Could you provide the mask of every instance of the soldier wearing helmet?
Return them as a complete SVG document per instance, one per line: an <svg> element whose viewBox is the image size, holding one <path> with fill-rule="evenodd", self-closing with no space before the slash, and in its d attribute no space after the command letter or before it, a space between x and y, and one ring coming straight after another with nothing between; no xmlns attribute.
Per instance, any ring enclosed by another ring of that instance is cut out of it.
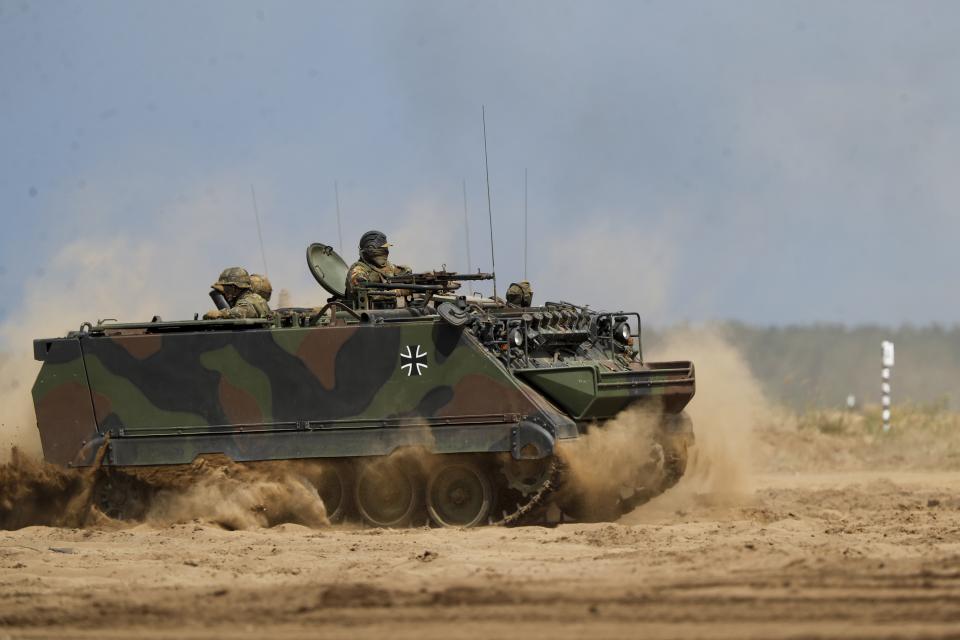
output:
<svg viewBox="0 0 960 640"><path fill-rule="evenodd" d="M222 294L228 305L228 309L210 311L203 315L205 319L265 318L270 314L270 310L265 300L251 289L251 279L249 273L241 267L231 267L222 272L217 282L211 285L212 289Z"/></svg>
<svg viewBox="0 0 960 640"><path fill-rule="evenodd" d="M263 275L253 273L250 274L251 286L251 290L261 296L266 302L270 301L272 294L272 285L269 279Z"/></svg>
<svg viewBox="0 0 960 640"><path fill-rule="evenodd" d="M353 300L355 304L359 304L360 293L356 289L366 283L383 283L387 278L412 273L409 267L391 264L388 259L390 246L384 233L375 229L362 234L359 244L360 259L351 266L348 272L346 284L347 297ZM406 293L401 290L385 290L381 292L367 292L366 297L373 307L385 308L397 306L397 299Z"/></svg>
<svg viewBox="0 0 960 640"><path fill-rule="evenodd" d="M528 281L522 281L520 282L512 283L508 288L506 292L506 300L509 305L519 307L532 307L533 291Z"/></svg>

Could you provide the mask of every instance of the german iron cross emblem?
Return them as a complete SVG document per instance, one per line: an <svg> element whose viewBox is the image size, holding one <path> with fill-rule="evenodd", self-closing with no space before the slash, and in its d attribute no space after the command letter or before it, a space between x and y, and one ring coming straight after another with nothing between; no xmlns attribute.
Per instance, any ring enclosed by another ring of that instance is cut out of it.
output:
<svg viewBox="0 0 960 640"><path fill-rule="evenodd" d="M411 375L422 376L422 369L428 368L426 361L428 353L422 350L419 344L415 346L415 352L409 345L400 353L401 363L401 369L405 370L409 378Z"/></svg>

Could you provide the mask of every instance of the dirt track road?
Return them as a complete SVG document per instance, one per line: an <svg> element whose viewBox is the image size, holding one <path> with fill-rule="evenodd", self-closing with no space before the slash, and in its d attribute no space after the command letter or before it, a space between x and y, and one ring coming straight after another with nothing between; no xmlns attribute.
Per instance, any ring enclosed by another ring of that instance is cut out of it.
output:
<svg viewBox="0 0 960 640"><path fill-rule="evenodd" d="M0 533L0 637L320 637L460 638L475 637L571 638L620 636L656 638L960 637L960 473L916 474L783 475L760 478L755 496L724 507L702 496L669 495L617 524L470 530L313 530L298 526L231 532L197 522L158 529L145 526L117 531L32 528Z"/></svg>

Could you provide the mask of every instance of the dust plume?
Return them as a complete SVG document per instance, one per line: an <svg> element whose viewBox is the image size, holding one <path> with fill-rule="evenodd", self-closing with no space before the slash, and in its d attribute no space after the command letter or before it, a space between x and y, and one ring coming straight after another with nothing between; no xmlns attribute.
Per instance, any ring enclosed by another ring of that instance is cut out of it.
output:
<svg viewBox="0 0 960 640"><path fill-rule="evenodd" d="M0 530L40 525L46 526L116 528L138 522L161 527L194 520L212 523L229 530L264 528L290 522L316 528L330 525L324 504L318 492L322 479L322 466L302 462L269 462L240 465L228 461L211 465L204 458L184 467L129 468L122 471L96 466L85 469L67 469L39 461L13 448L10 461L0 466ZM105 485L125 486L123 523L109 516L121 517L101 500Z"/></svg>
<svg viewBox="0 0 960 640"><path fill-rule="evenodd" d="M566 446L562 452L572 480L565 489L567 494L561 499L576 518L591 520L613 520L619 515L614 504L625 488L639 488L660 482L653 454L656 446L655 434L663 415L658 407L633 407L625 410L604 425L591 428L585 436Z"/></svg>
<svg viewBox="0 0 960 640"><path fill-rule="evenodd" d="M7 460L11 449L17 447L24 454L37 457L40 453L39 438L37 432L30 387L39 367L32 359L21 353L16 353L0 362L0 462ZM6 333L5 328L0 328L0 333Z"/></svg>
<svg viewBox="0 0 960 640"><path fill-rule="evenodd" d="M692 420L696 440L688 455L686 470L676 487L670 488L658 502L684 500L693 496L717 502L740 501L751 492L755 449L754 427L771 416L771 410L742 356L716 330L709 328L672 330L659 346L646 355L647 360L692 360L696 367L697 393L685 410ZM581 503L589 506L590 513L576 513L576 517L601 518L616 515L610 502L620 499L630 500L629 491L658 491L658 487L671 485L664 473L655 436L659 424L665 417L657 406L629 408L601 427L592 429L564 452L577 491L582 493Z"/></svg>
<svg viewBox="0 0 960 640"><path fill-rule="evenodd" d="M718 329L706 327L676 329L667 333L664 340L645 356L650 360L690 359L696 367L697 391L687 410L693 422L697 442L691 450L687 471L678 488L697 493L720 494L745 494L753 489L752 476L756 459L755 427L770 419L773 411L742 355L724 339Z"/></svg>
<svg viewBox="0 0 960 640"><path fill-rule="evenodd" d="M0 529L8 530L36 525L81 527L98 518L91 511L92 474L85 471L66 469L41 462L15 448L10 451L10 461L0 466Z"/></svg>
<svg viewBox="0 0 960 640"><path fill-rule="evenodd" d="M318 476L306 464L293 462L263 463L255 465L206 465L202 460L192 466L189 481L162 489L152 499L145 518L148 523L160 526L194 520L208 521L230 530L269 527L284 523L294 523L316 528L330 525L315 483Z"/></svg>
<svg viewBox="0 0 960 640"><path fill-rule="evenodd" d="M35 338L64 336L69 330L77 330L82 322L111 317L123 321L147 320L158 314L168 319L192 317L194 312L208 309L207 286L227 263L242 264L251 253L236 239L222 234L232 210L250 204L244 200L248 188L224 184L204 184L189 196L159 206L151 226L138 233L91 232L60 247L42 272L24 283L24 298L15 302L5 322L0 327L0 350L7 356L0 360L0 463L6 459L11 446L18 446L23 454L39 456L40 450L30 390L40 365L33 360L32 343ZM101 209L113 201L104 193L102 200L92 197L91 203L76 203L78 217L97 219ZM256 241L251 236L249 250Z"/></svg>

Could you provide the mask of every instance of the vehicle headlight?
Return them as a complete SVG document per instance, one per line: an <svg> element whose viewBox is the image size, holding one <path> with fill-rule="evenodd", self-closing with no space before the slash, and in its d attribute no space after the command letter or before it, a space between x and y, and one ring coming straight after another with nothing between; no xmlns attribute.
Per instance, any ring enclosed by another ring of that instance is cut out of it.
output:
<svg viewBox="0 0 960 640"><path fill-rule="evenodd" d="M522 347L524 343L524 336L522 331L518 329L513 329L509 335L509 339L511 344L516 347Z"/></svg>
<svg viewBox="0 0 960 640"><path fill-rule="evenodd" d="M619 343L627 344L631 336L631 330L627 322L621 322L614 327L613 336Z"/></svg>

